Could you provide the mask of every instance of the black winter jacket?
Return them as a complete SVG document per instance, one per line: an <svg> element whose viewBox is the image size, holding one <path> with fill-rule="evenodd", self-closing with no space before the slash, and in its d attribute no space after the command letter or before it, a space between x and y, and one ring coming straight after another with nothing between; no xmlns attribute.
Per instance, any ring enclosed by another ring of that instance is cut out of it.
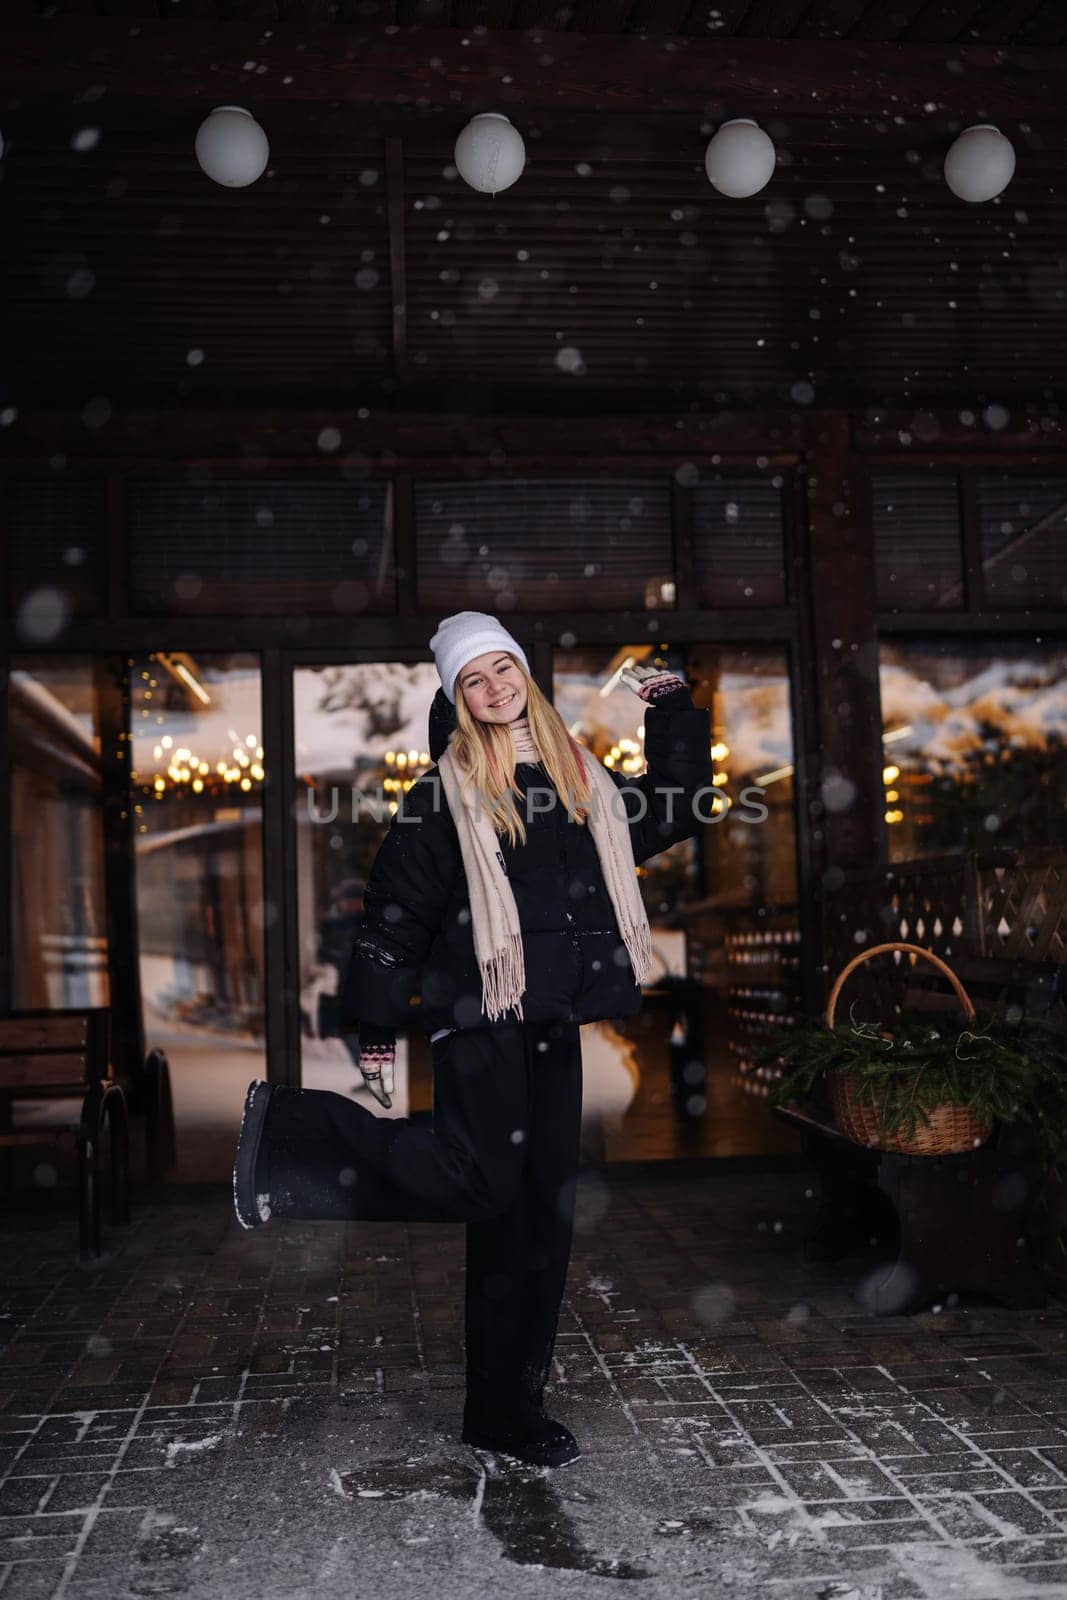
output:
<svg viewBox="0 0 1067 1600"><path fill-rule="evenodd" d="M482 1009L482 985L474 945L467 886L457 834L436 763L406 792L374 860L339 999L343 1026L361 1030L362 1043L379 1042L412 1025L426 1029L494 1027ZM504 837L499 844L516 903L525 958L524 1021L589 1021L630 1016L640 1009L641 992L620 934L589 825L572 822L558 798L549 809L536 810L515 798L527 830L526 843L512 847ZM697 832L700 825L693 803L694 794L711 783L710 712L693 706L688 689L682 686L645 708L645 773L639 779L611 773L617 787L625 790L635 865ZM445 748L455 709L439 690L430 715L430 752L436 761ZM515 778L524 796L531 785L547 790L552 783L541 763L516 763ZM698 802L700 815L708 816L708 798Z"/></svg>

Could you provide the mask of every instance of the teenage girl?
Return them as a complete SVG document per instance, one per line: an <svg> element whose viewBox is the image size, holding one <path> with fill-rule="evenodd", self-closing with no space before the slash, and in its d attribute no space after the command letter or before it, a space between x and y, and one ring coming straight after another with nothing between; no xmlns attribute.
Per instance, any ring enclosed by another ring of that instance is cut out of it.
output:
<svg viewBox="0 0 1067 1600"><path fill-rule="evenodd" d="M430 643L442 684L431 711L431 768L405 793L371 869L340 1001L342 1019L359 1031L361 1064L368 1085L385 1106L397 1030L419 1025L432 1035L433 1127L377 1116L339 1093L253 1082L246 1099L234 1170L235 1210L246 1228L277 1218L465 1222L466 1228L464 1442L540 1465L561 1465L581 1453L571 1431L545 1413L544 1401L571 1247L581 1113L580 1023L635 1014L652 967L651 938L634 868L698 829L701 792L711 784L709 712L694 706L681 678L646 665L627 669L620 676L645 702L645 775L635 779L610 772L579 742L532 679L525 651L494 616L464 611L443 620Z"/></svg>

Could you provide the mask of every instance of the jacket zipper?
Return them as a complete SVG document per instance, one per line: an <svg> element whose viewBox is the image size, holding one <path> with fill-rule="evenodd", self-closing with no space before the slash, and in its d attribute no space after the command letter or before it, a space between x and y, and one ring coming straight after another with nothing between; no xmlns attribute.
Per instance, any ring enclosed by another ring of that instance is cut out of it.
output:
<svg viewBox="0 0 1067 1600"><path fill-rule="evenodd" d="M564 915L569 926L577 963L578 983L574 1004L576 1004L584 983L584 964L580 938L574 923L573 913L565 905ZM566 868L565 829L568 825L565 812L562 820L558 824L559 847L561 864L566 892Z"/></svg>

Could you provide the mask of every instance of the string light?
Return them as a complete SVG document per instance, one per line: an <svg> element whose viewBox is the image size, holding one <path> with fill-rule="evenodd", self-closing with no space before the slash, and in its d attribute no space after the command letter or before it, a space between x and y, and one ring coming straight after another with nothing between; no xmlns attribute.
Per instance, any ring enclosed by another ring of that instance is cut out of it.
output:
<svg viewBox="0 0 1067 1600"><path fill-rule="evenodd" d="M214 796L231 791L235 787L246 793L263 784L266 776L262 760L263 750L256 734L250 733L241 740L230 731L235 741L228 759L218 759L213 767L192 749L184 746L174 748L172 736L164 736L154 748L153 754L157 762L169 757L166 768L141 780L136 772L131 775L133 781L141 781L143 790L160 800L167 792L188 787L193 793ZM250 759L249 750L255 750L255 759Z"/></svg>
<svg viewBox="0 0 1067 1600"><path fill-rule="evenodd" d="M396 751L391 749L384 752L384 760L387 767L401 772L402 776L387 774L383 780L382 787L385 791L401 796L412 787L430 763L429 752L412 749L408 751ZM395 814L398 808L399 800L391 800L388 807L390 814Z"/></svg>

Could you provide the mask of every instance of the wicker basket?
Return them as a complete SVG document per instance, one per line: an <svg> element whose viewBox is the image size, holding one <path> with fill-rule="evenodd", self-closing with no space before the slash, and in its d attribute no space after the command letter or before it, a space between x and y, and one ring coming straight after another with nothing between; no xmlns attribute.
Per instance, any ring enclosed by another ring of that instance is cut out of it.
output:
<svg viewBox="0 0 1067 1600"><path fill-rule="evenodd" d="M979 1117L968 1106L945 1101L930 1110L925 1123L920 1118L913 1136L884 1133L880 1119L881 1106L860 1098L856 1075L842 1072L828 1074L832 1107L838 1125L849 1138L861 1145L905 1154L938 1155L969 1152L986 1142L992 1133L993 1119ZM845 981L855 968L877 954L897 950L912 952L935 965L951 983L969 1022L975 1020L974 1008L960 981L943 960L925 948L905 942L895 941L875 946L852 959L840 973L831 991L826 1012L826 1027L832 1031L837 1000Z"/></svg>

